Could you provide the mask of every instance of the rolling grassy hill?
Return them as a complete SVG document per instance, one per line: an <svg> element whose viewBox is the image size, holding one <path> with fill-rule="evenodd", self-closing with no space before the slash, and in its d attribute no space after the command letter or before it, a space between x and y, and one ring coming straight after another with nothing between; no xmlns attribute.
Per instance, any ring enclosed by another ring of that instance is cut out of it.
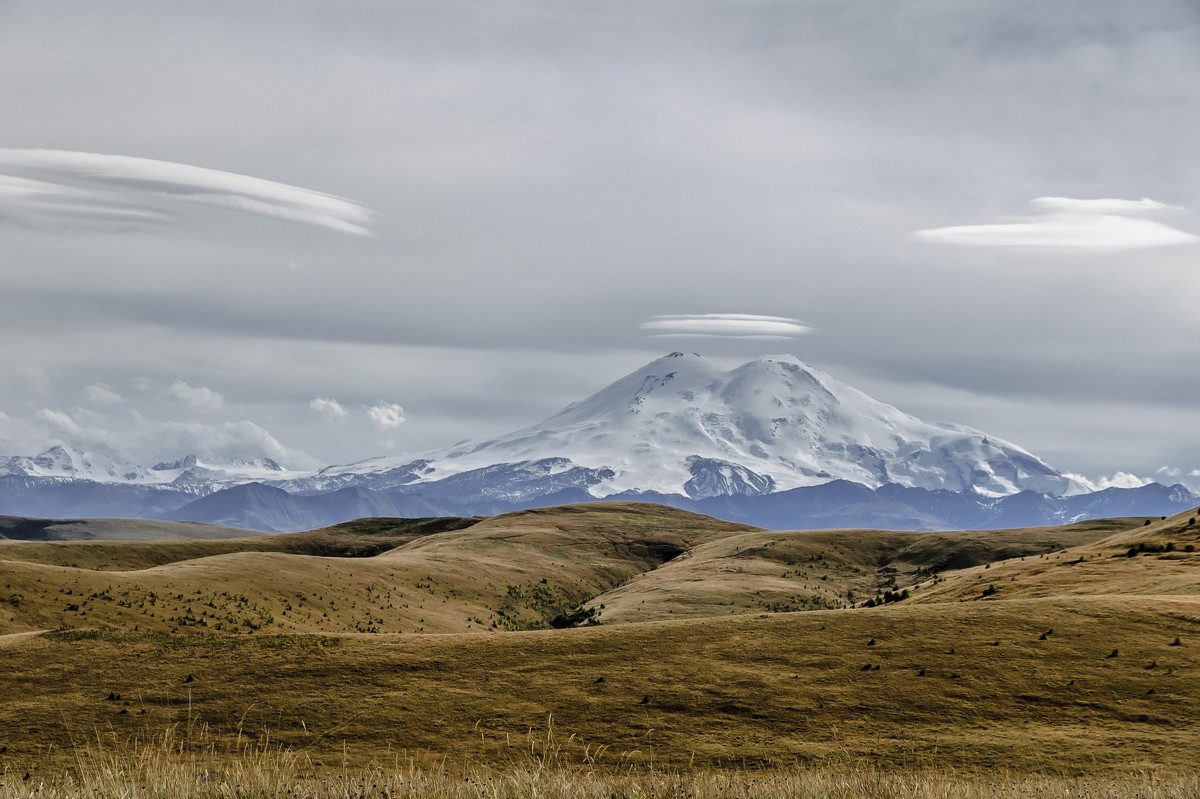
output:
<svg viewBox="0 0 1200 799"><path fill-rule="evenodd" d="M535 510L480 520L371 520L300 534L217 541L0 543L0 739L0 768L36 768L67 760L79 740L99 737L118 749L172 725L204 725L218 741L262 734L328 765L344 755L359 764L408 755L504 762L531 730L545 730L549 717L568 755L621 764L770 765L867 762L892 768L943 767L1064 773L1107 772L1131 767L1187 770L1200 731L1200 559L1195 512L1166 519L1120 519L1060 527L962 534L871 531L769 532L661 507L613 503ZM863 600L905 590L908 598L869 608Z"/></svg>

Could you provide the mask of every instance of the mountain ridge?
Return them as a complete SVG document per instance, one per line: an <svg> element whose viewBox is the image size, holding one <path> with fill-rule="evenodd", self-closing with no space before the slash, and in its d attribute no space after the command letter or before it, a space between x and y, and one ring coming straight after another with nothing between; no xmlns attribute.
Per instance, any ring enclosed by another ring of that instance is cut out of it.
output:
<svg viewBox="0 0 1200 799"><path fill-rule="evenodd" d="M726 371L696 353L674 352L649 363L539 423L484 441L460 443L424 456L411 482L431 482L486 466L565 458L578 467L610 472L590 492L598 497L634 490L683 493L695 499L727 493L764 493L846 479L873 487L894 483L930 489L971 490L998 497L1030 489L1053 495L1082 493L1086 488L1017 445L962 425L928 423L871 397L790 355L763 357ZM399 459L378 459L322 470L324 475L362 470L381 475L417 464Z"/></svg>
<svg viewBox="0 0 1200 799"><path fill-rule="evenodd" d="M1067 523L1092 515L1151 515L1174 512L1196 499L1185 487L1151 484L1114 493L1094 492L1015 444L963 425L926 422L873 398L790 355L764 357L727 370L694 353L675 352L647 364L538 423L488 439L462 442L420 457L386 456L304 472L286 470L269 458L212 463L191 455L147 468L58 444L37 456L0 458L0 513L35 516L133 516L230 524L270 531L298 530L365 516L481 515L568 502L641 499L768 527L881 526L928 530Z"/></svg>

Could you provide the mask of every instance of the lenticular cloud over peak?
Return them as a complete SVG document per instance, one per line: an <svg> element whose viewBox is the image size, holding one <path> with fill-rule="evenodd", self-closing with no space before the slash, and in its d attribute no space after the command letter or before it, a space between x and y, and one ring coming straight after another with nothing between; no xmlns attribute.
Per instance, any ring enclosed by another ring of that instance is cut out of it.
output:
<svg viewBox="0 0 1200 799"><path fill-rule="evenodd" d="M356 202L317 191L245 175L179 163L130 156L55 150L23 149L0 149L0 170L25 174L0 174L0 205L8 205L35 217L100 219L120 210L130 217L137 210L148 216L164 217L162 205L177 199L326 228L356 235L367 235L371 211Z"/></svg>
<svg viewBox="0 0 1200 799"><path fill-rule="evenodd" d="M1122 250L1164 247L1198 242L1200 237L1146 217L1151 214L1183 209L1145 198L1140 200L1106 199L1079 199L1060 197L1040 197L1030 201L1036 213L995 223L953 226L921 230L913 234L915 238L929 242L967 246L992 247L1014 246L1021 247L1074 248L1093 250Z"/></svg>
<svg viewBox="0 0 1200 799"><path fill-rule="evenodd" d="M794 318L748 314L713 313L690 315L660 315L651 317L640 324L640 328L651 335L659 337L682 336L736 338L791 338L810 332L810 328Z"/></svg>

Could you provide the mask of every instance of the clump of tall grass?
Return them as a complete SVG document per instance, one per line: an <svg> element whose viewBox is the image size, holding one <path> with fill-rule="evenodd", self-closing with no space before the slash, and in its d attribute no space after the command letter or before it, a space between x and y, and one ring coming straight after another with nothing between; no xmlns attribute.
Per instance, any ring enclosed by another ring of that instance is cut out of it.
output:
<svg viewBox="0 0 1200 799"><path fill-rule="evenodd" d="M1033 797L1060 799L1200 799L1200 775L1161 776L1151 772L1077 778L1054 776L964 775L930 769L892 770L851 765L779 768L765 770L697 768L665 769L644 765L602 765L604 749L571 754L554 737L553 729L528 735L524 743L513 746L511 762L498 766L396 759L394 763L357 767L319 762L303 752L281 748L266 738L220 746L202 729L169 729L154 741L130 747L112 747L98 741L80 747L73 767L45 775L0 770L0 799L368 799L723 799L1023 799Z"/></svg>

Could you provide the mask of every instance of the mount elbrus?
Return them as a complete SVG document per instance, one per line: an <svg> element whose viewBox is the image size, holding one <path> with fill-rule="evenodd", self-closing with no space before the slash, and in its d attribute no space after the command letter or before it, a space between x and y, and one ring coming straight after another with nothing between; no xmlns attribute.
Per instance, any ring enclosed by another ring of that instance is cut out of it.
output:
<svg viewBox="0 0 1200 799"><path fill-rule="evenodd" d="M789 355L755 360L728 371L697 355L676 352L652 362L538 424L485 441L465 442L416 458L383 457L304 473L285 470L269 458L214 465L192 456L146 468L58 445L37 456L0 459L0 513L51 516L135 516L214 522L267 530L303 529L362 516L474 515L566 502L638 498L687 508L728 519L779 528L875 526L935 529L1057 523L1095 516L1166 514L1194 504L1196 497L1181 486L1153 485L1093 492L1016 445L964 426L928 423L876 400Z"/></svg>

